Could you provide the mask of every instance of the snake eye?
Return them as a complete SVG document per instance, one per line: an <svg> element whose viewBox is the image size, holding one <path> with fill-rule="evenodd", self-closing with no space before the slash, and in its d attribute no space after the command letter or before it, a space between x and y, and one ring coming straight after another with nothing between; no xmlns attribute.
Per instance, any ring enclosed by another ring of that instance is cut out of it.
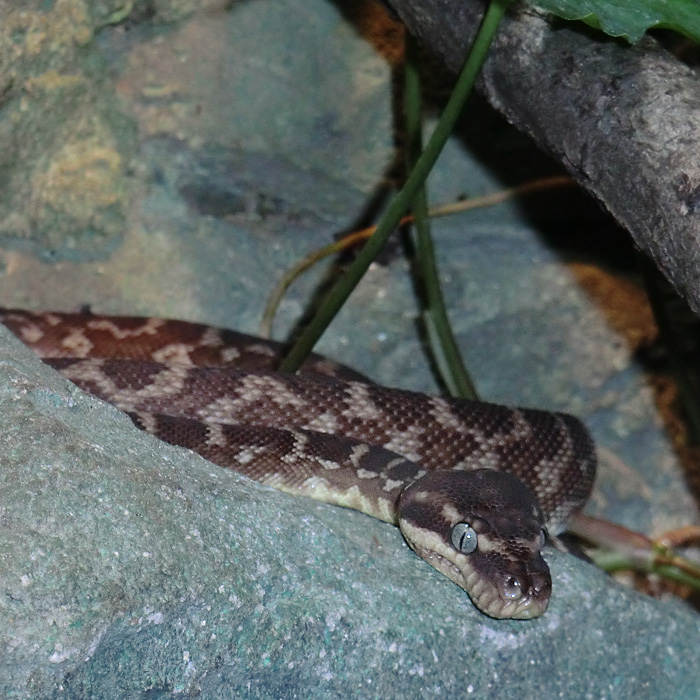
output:
<svg viewBox="0 0 700 700"><path fill-rule="evenodd" d="M470 554L476 550L478 537L476 531L467 523L458 523L452 528L451 535L451 542L455 549L465 554Z"/></svg>
<svg viewBox="0 0 700 700"><path fill-rule="evenodd" d="M541 529L538 542L538 549L541 550L545 545L547 537L547 533L545 529Z"/></svg>

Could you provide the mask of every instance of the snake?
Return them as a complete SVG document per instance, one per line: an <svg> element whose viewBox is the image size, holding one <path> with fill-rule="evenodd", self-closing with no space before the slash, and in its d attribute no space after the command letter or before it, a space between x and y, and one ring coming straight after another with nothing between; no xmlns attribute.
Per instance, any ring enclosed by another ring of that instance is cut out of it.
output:
<svg viewBox="0 0 700 700"><path fill-rule="evenodd" d="M313 354L296 375L274 371L285 349L280 343L210 326L161 318L0 309L0 321L44 361L85 392L126 412L137 426L166 442L193 450L212 462L284 492L350 508L398 526L411 549L464 590L478 610L493 618L532 619L545 613L552 593L552 577L542 553L544 545L563 531L572 515L583 507L591 492L596 468L594 443L582 422L568 414L429 395L382 386L347 367Z"/></svg>

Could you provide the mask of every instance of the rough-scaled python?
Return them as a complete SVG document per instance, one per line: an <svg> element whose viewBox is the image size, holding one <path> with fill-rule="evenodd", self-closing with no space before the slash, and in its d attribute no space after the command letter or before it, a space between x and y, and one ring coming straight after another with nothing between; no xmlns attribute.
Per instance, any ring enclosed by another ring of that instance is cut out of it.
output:
<svg viewBox="0 0 700 700"><path fill-rule="evenodd" d="M434 567L465 589L477 607L492 617L528 619L544 613L551 593L551 576L541 553L547 534L559 534L571 514L583 505L590 493L595 471L594 447L588 433L578 420L565 414L509 408L482 402L437 398L375 385L356 373L316 356L306 363L304 376L273 373L282 346L253 337L195 324L159 319L0 310L0 321L44 359L81 388L129 413L138 426L170 443L187 447L216 463L286 492L352 508L399 526L409 545Z"/></svg>

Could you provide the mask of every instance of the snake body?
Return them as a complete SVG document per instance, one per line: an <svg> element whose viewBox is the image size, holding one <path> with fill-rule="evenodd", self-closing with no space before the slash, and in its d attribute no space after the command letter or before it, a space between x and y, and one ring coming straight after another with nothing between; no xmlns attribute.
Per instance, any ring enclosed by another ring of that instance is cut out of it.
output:
<svg viewBox="0 0 700 700"><path fill-rule="evenodd" d="M189 448L216 463L283 491L353 508L399 526L410 546L433 566L465 589L476 606L491 617L529 619L544 613L552 590L549 570L541 554L547 533L558 534L589 496L595 472L594 446L582 423L566 414L505 407L483 402L440 398L379 386L351 370L314 355L306 364L303 375L283 375L272 371L282 346L253 337L200 325L162 319L0 310L0 321L44 359L82 389L128 412L138 426L170 443Z"/></svg>

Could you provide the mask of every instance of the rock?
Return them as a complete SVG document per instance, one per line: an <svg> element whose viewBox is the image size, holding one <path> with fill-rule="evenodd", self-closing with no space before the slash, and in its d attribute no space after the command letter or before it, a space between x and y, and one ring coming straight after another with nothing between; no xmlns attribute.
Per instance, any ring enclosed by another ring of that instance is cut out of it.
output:
<svg viewBox="0 0 700 700"><path fill-rule="evenodd" d="M0 369L3 443L0 497L3 520L0 625L3 649L0 690L3 697L34 700L198 696L206 698L305 698L558 697L679 698L696 691L695 652L700 641L697 617L677 603L659 603L618 586L593 566L553 551L547 554L554 576L554 593L548 613L534 622L496 621L479 614L461 590L414 555L395 528L358 513L278 493L138 432L123 414L82 394L40 363L3 330Z"/></svg>

